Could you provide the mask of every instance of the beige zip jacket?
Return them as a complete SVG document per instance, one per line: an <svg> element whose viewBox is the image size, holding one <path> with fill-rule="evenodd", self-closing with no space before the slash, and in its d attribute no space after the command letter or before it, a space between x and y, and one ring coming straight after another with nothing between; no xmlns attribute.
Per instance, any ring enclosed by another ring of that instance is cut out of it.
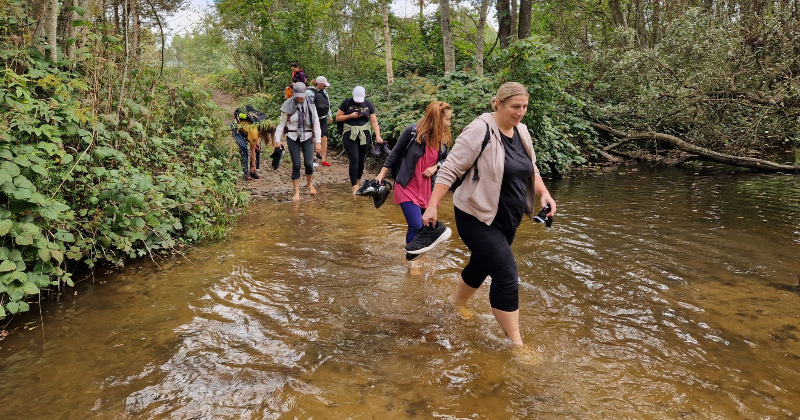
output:
<svg viewBox="0 0 800 420"><path fill-rule="evenodd" d="M459 188L454 192L453 199L455 207L475 217L490 226L497 213L504 171L505 151L497 124L492 113L484 113L469 124L457 138L450 153L438 172L436 183L450 186L468 171L470 172ZM526 181L527 187L526 213L532 218L535 205L534 176L540 176L530 133L525 125L521 123L516 128L533 164L534 171ZM477 163L479 179L473 180L471 167L479 154L486 132L487 123L491 131L490 140Z"/></svg>

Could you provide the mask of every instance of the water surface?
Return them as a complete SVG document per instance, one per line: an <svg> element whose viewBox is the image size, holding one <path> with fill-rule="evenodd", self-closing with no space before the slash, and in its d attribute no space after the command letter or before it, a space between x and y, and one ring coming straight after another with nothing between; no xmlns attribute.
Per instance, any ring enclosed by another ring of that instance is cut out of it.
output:
<svg viewBox="0 0 800 420"><path fill-rule="evenodd" d="M116 273L84 282L57 301L46 302L39 313L23 315L11 322L16 331L0 343L3 418L34 419L645 419L659 418L728 419L799 418L800 410L800 178L715 168L691 170L635 168L616 169L547 183L559 204L559 213L551 230L524 220L513 247L520 271L521 334L539 362L515 354L491 315L487 286L480 289L470 303L471 317L466 318L446 302L469 255L457 236L422 259L419 275L410 275L401 247L406 229L400 209L389 202L377 210L366 199L350 197L347 185L321 186L317 197L296 203L267 201L254 204L225 241L192 250L184 258L137 262ZM439 217L455 229L449 197Z"/></svg>

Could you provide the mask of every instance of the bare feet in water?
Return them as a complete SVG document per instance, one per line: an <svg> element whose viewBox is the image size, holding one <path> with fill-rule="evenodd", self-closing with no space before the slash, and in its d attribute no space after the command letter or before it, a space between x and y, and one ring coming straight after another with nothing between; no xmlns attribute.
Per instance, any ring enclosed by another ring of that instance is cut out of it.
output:
<svg viewBox="0 0 800 420"><path fill-rule="evenodd" d="M456 307L463 319L469 319L473 317L473 315L472 311L467 308L465 304L456 304L452 295L448 297L448 302L452 305Z"/></svg>

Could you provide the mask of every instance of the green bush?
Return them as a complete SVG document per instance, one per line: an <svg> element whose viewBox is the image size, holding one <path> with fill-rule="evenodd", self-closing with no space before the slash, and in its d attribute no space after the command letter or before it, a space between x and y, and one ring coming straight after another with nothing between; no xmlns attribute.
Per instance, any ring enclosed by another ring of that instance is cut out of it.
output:
<svg viewBox="0 0 800 420"><path fill-rule="evenodd" d="M137 75L121 104L116 101L119 90L120 67L104 61L100 49L113 40L90 33L88 46L79 52L79 65L59 67L34 50L22 50L4 42L0 49L5 65L0 71L0 317L27 310L26 297L61 283L72 285L72 274L79 262L90 268L101 262L121 266L125 259L170 252L186 244L221 237L234 219L231 210L248 198L234 187L239 174L236 156L231 155L226 127L213 117L215 110L206 93L193 84L180 81L180 74L166 75L150 90L156 73L146 67L134 67L130 73ZM94 77L107 77L108 83L86 84ZM107 102L101 98L115 98Z"/></svg>

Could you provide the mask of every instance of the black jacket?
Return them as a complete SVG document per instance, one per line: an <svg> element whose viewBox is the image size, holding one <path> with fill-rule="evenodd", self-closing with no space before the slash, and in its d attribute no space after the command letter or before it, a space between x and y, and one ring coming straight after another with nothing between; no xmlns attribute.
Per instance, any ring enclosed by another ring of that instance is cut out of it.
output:
<svg viewBox="0 0 800 420"><path fill-rule="evenodd" d="M411 131L415 129L415 125L409 125L401 134L397 142L391 152L386 159L383 166L390 169L399 162L399 165L395 181L404 187L409 183L414 174L416 165L418 161L425 153L425 149L426 145L415 142L411 145L409 144L412 140ZM438 155L438 163L443 163L449 153L449 149L446 145L441 145ZM431 178L431 185L435 185L436 173Z"/></svg>

